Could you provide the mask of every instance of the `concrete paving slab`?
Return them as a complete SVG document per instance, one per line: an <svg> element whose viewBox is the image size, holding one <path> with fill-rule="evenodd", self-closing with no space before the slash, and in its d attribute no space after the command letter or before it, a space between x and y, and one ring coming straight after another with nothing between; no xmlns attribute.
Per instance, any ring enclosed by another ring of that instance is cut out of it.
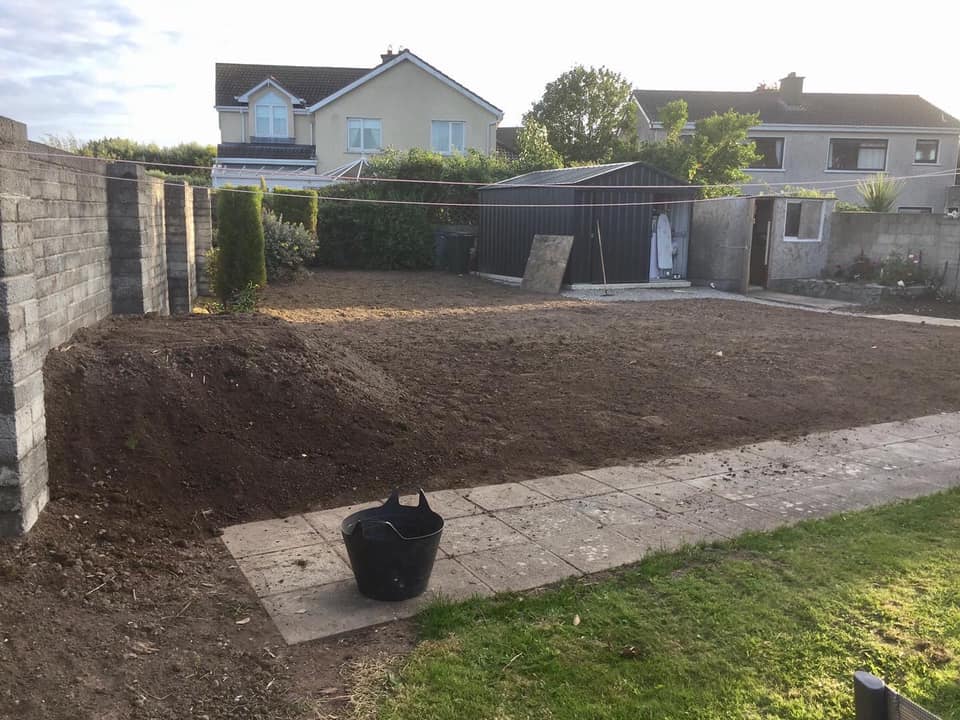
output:
<svg viewBox="0 0 960 720"><path fill-rule="evenodd" d="M903 438L893 434L879 430L874 430L870 425L862 428L809 434L797 442L801 444L808 445L814 448L817 455L840 455L854 451L896 442L901 442Z"/></svg>
<svg viewBox="0 0 960 720"><path fill-rule="evenodd" d="M379 602L366 598L359 593L353 579L300 590L273 595L262 599L263 604L288 645L331 636L414 615L439 597L457 600L493 594L491 590L456 561L442 558L435 564L428 591L420 597L400 602Z"/></svg>
<svg viewBox="0 0 960 720"><path fill-rule="evenodd" d="M260 554L317 544L323 540L320 536L299 514L286 518L254 522L228 527L223 530L222 539L234 557L239 559L251 555Z"/></svg>
<svg viewBox="0 0 960 720"><path fill-rule="evenodd" d="M933 316L928 316L904 314L876 314L863 316L878 319L915 324L940 326L947 327L960 327L960 319L952 318L944 318Z"/></svg>
<svg viewBox="0 0 960 720"><path fill-rule="evenodd" d="M382 505L382 501L374 501L337 508L306 513L303 516L307 523L327 542L342 542L341 524L343 520L352 513Z"/></svg>
<svg viewBox="0 0 960 720"><path fill-rule="evenodd" d="M901 437L905 440L913 440L933 435L936 431L911 419L912 420L894 421L885 423L870 425L872 429Z"/></svg>
<svg viewBox="0 0 960 720"><path fill-rule="evenodd" d="M846 480L835 482L822 486L819 490L835 495L838 499L838 506L846 511L852 511L864 509L898 501L902 499L896 487L890 482L888 476L876 476L867 478L860 478L854 481Z"/></svg>
<svg viewBox="0 0 960 720"><path fill-rule="evenodd" d="M715 496L716 500L700 503L682 513L684 520L700 524L716 533L732 538L749 531L762 531L771 530L783 524L782 520L770 514L749 507L742 503L730 501Z"/></svg>
<svg viewBox="0 0 960 720"><path fill-rule="evenodd" d="M538 544L546 548L582 572L587 573L597 572L640 561L648 551L640 543L630 540L608 527L595 528L585 533L571 534L559 534L542 537L537 540Z"/></svg>
<svg viewBox="0 0 960 720"><path fill-rule="evenodd" d="M574 537L585 536L600 527L600 523L572 509L559 501L544 506L509 509L495 513L495 517L509 526L526 538L538 543L551 537L560 536Z"/></svg>
<svg viewBox="0 0 960 720"><path fill-rule="evenodd" d="M479 514L483 512L481 508L465 498L466 490L440 490L426 493L427 500L431 509L441 515L445 520ZM401 504L417 505L419 501L419 495L410 495L401 497Z"/></svg>
<svg viewBox="0 0 960 720"><path fill-rule="evenodd" d="M466 492L464 496L471 502L490 512L512 508L550 503L551 498L520 483L505 483L507 484L485 486L472 489Z"/></svg>
<svg viewBox="0 0 960 720"><path fill-rule="evenodd" d="M699 454L690 454L664 459L648 466L660 473L676 480L684 480L730 472L761 465L769 464L767 459L745 450L736 449Z"/></svg>
<svg viewBox="0 0 960 720"><path fill-rule="evenodd" d="M741 471L693 479L685 482L690 485L712 492L728 500L742 500L762 495L768 495L806 486L806 478L802 474L778 465L746 469Z"/></svg>
<svg viewBox="0 0 960 720"><path fill-rule="evenodd" d="M441 537L440 549L450 557L488 550L504 546L526 542L526 538L501 520L493 516L485 514L456 518L446 521Z"/></svg>
<svg viewBox="0 0 960 720"><path fill-rule="evenodd" d="M913 419L912 422L919 426L928 428L936 434L943 434L960 432L960 413L942 413L931 415L918 417Z"/></svg>
<svg viewBox="0 0 960 720"><path fill-rule="evenodd" d="M947 434L943 434L923 437L915 440L919 445L946 449L955 453L954 458L960 458L960 433L951 433Z"/></svg>
<svg viewBox="0 0 960 720"><path fill-rule="evenodd" d="M264 554L246 556L238 561L240 568L259 597L263 597L283 592L293 591L344 580L352 577L352 572L347 562L329 544L322 544L282 550Z"/></svg>
<svg viewBox="0 0 960 720"><path fill-rule="evenodd" d="M675 481L673 482L646 486L629 491L628 493L665 511L676 514L681 513L698 503L709 502L711 498L722 499L704 489L685 482Z"/></svg>
<svg viewBox="0 0 960 720"><path fill-rule="evenodd" d="M767 442L751 444L743 447L748 451L761 456L773 463L788 464L817 455L816 447L796 441L789 442L777 440L767 441Z"/></svg>
<svg viewBox="0 0 960 720"><path fill-rule="evenodd" d="M654 470L650 463L641 465L616 466L585 471L582 474L595 479L617 490L628 490L647 485L664 483L672 479Z"/></svg>
<svg viewBox="0 0 960 720"><path fill-rule="evenodd" d="M476 553L458 556L457 560L473 574L496 592L522 591L553 583L582 573L575 568L549 551L536 545L513 545Z"/></svg>
<svg viewBox="0 0 960 720"><path fill-rule="evenodd" d="M857 462L848 457L830 456L818 456L808 460L800 461L796 466L800 471L817 475L821 475L825 477L824 485L841 480L849 481L872 477L882 474L882 470L877 467Z"/></svg>
<svg viewBox="0 0 960 720"><path fill-rule="evenodd" d="M656 552L673 550L686 546L726 539L725 537L701 525L684 520L682 516L662 513L656 516L628 523L608 526L619 534L636 542L648 552Z"/></svg>
<svg viewBox="0 0 960 720"><path fill-rule="evenodd" d="M554 500L563 500L601 494L610 491L609 486L593 478L579 473L575 473L523 481L522 484Z"/></svg>
<svg viewBox="0 0 960 720"><path fill-rule="evenodd" d="M860 463L871 465L886 470L902 469L913 466L948 460L956 458L956 452L946 448L940 448L927 444L922 444L918 441L906 441L852 452L844 456Z"/></svg>
<svg viewBox="0 0 960 720"><path fill-rule="evenodd" d="M568 507L583 514L600 525L608 525L634 522L643 518L651 518L656 516L659 511L655 506L625 492L615 492L602 495L568 500L562 503Z"/></svg>
<svg viewBox="0 0 960 720"><path fill-rule="evenodd" d="M926 465L916 469L917 477L924 482L943 490L949 489L960 486L960 460L952 460L948 461Z"/></svg>
<svg viewBox="0 0 960 720"><path fill-rule="evenodd" d="M781 493L754 498L745 500L743 504L755 510L761 511L779 518L782 523L790 524L808 519L825 517L840 512L844 509L836 496L824 491L808 493L797 491L788 491Z"/></svg>

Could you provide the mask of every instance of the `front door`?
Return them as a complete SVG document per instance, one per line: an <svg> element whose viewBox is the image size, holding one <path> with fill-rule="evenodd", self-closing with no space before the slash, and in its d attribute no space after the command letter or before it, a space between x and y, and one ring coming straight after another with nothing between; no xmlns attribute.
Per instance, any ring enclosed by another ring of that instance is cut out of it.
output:
<svg viewBox="0 0 960 720"><path fill-rule="evenodd" d="M752 232L749 274L749 285L765 287L767 282L769 241L773 210L773 199L759 199L755 200L755 214Z"/></svg>

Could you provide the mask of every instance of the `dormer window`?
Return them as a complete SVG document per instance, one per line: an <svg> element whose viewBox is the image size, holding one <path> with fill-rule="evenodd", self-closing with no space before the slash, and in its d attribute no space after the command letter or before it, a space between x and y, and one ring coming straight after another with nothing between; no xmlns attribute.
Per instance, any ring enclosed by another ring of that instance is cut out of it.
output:
<svg viewBox="0 0 960 720"><path fill-rule="evenodd" d="M261 98L255 105L255 135L259 137L284 138L289 137L288 128L288 106L285 100L275 92L270 92Z"/></svg>

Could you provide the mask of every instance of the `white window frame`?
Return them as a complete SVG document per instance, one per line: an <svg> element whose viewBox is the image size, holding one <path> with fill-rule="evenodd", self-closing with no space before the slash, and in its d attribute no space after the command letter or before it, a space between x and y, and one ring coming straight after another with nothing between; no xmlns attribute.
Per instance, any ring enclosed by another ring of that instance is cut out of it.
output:
<svg viewBox="0 0 960 720"><path fill-rule="evenodd" d="M254 132L250 134L256 137L287 138L293 137L289 134L290 128L290 123L289 110L286 103L277 103L271 101L278 96L272 93L255 103L254 107L253 118ZM258 121L259 123L258 113L261 107L269 109L267 121L269 125L269 131L266 135L259 132ZM283 119L285 130L282 134L277 134L277 110L282 111Z"/></svg>
<svg viewBox="0 0 960 720"><path fill-rule="evenodd" d="M347 146L347 152L354 153L376 153L382 151L383 147L383 131L381 118L359 117L350 116L346 118L346 130L347 136L346 140ZM380 142L378 147L374 148L368 148L364 146L364 133L367 123L376 123L379 131ZM351 122L360 122L360 138L361 142L360 147L350 146L350 128Z"/></svg>
<svg viewBox="0 0 960 720"><path fill-rule="evenodd" d="M932 167L939 166L941 157L940 148L940 140L936 138L916 138L915 143L913 164L918 166L927 167ZM936 159L932 162L920 162L916 160L917 144L920 142L936 142Z"/></svg>
<svg viewBox="0 0 960 720"><path fill-rule="evenodd" d="M437 152L442 155L465 154L467 146L467 138L466 121L460 120L431 120L430 129L430 146L432 151ZM434 147L433 142L433 132L435 124L447 124L448 138L452 142L452 130L454 125L458 125L462 126L463 134L463 147L458 149L454 149L449 146L445 151Z"/></svg>
<svg viewBox="0 0 960 720"><path fill-rule="evenodd" d="M876 136L859 138L861 137L838 136L838 137L828 137L827 150L826 167L825 172L830 173L860 173L858 174L871 173L886 172L889 162L890 142L889 138L877 137ZM832 148L834 141L873 142L882 142L886 143L884 154L884 164L883 168L877 169L835 169L831 168L831 164L833 157Z"/></svg>
<svg viewBox="0 0 960 720"><path fill-rule="evenodd" d="M898 214L906 214L929 215L933 215L933 208L930 206L898 206L897 211Z"/></svg>
<svg viewBox="0 0 960 720"><path fill-rule="evenodd" d="M786 234L787 207L791 204L795 203L801 205L801 228L802 226L802 208L804 200L816 200L816 198L798 198L788 200L784 212L783 242L788 243L818 243L822 242L826 217L827 202L820 200L820 220L817 238L805 238L790 236Z"/></svg>

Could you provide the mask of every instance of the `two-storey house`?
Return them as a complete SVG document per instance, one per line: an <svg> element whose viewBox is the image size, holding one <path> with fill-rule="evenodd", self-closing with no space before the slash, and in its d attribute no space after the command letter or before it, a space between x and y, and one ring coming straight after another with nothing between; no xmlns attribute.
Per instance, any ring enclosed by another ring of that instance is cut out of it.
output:
<svg viewBox="0 0 960 720"><path fill-rule="evenodd" d="M215 107L219 114L221 138L213 171L213 184L257 184L262 176L269 186L303 187L322 186L348 173L355 174L359 162L387 148L401 149L426 148L445 154L462 153L474 149L488 155L496 151L496 129L503 115L501 110L407 50L381 55L381 63L373 68L315 67L217 63L216 68Z"/></svg>
<svg viewBox="0 0 960 720"><path fill-rule="evenodd" d="M780 81L779 89L738 92L635 90L634 96L639 106L640 140L657 140L663 137L662 125L658 120L657 111L672 100L681 99L687 101L691 133L696 120L732 109L741 113L759 113L761 123L749 132L762 158L748 171L756 185L746 188L745 192L775 192L787 184L822 188L849 202L860 202L855 181L880 172L906 179L896 203L899 212L943 213L948 206L948 195L953 195L960 143L960 121L916 95L806 93L803 89L804 78L792 73Z"/></svg>

